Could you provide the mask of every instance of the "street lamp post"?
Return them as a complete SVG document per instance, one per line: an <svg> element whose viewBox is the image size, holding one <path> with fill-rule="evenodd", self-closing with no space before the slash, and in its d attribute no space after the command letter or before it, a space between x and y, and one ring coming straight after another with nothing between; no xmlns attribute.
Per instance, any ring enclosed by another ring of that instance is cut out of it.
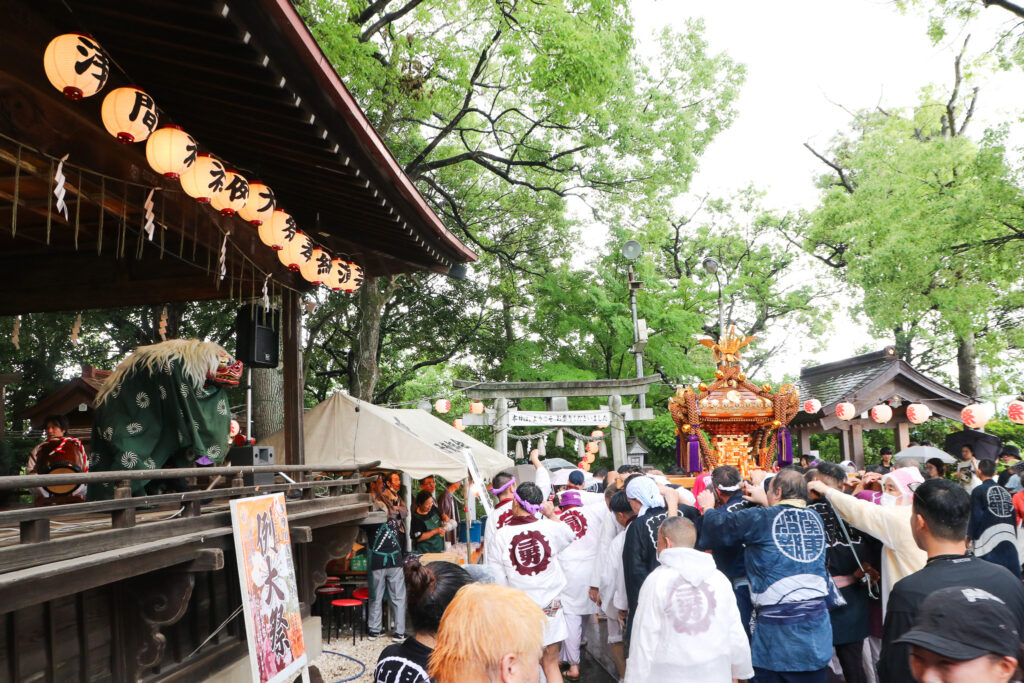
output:
<svg viewBox="0 0 1024 683"><path fill-rule="evenodd" d="M718 317L719 335L720 340L725 334L725 325L724 302L722 286L718 273L721 264L714 258L709 256L703 260L702 265L706 272L714 276L718 287L718 305L719 313Z"/></svg>
<svg viewBox="0 0 1024 683"><path fill-rule="evenodd" d="M643 365L642 350L639 345L640 339L636 299L636 290L642 287L642 282L634 279L633 261L642 253L642 246L636 240L629 240L623 244L621 251L624 257L630 261L628 275L634 343L633 350L635 357L637 379L643 378ZM639 408L643 410L646 406L646 396L642 392L639 396Z"/></svg>

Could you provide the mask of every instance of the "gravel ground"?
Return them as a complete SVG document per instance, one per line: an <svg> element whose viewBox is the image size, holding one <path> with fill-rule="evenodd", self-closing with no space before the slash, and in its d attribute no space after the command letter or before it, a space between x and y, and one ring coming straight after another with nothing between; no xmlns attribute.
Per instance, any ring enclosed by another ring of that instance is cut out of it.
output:
<svg viewBox="0 0 1024 683"><path fill-rule="evenodd" d="M341 681L350 681L354 683L373 683L372 673L380 653L384 648L392 643L390 636L382 636L372 641L365 637L360 641L357 633L355 647L352 643L351 634L344 634L340 637L336 636L331 642L323 644L324 653L313 662L319 669L325 683L337 683ZM328 653L327 649L356 658L366 666L365 672L357 678L351 678L360 672L361 666L350 660Z"/></svg>

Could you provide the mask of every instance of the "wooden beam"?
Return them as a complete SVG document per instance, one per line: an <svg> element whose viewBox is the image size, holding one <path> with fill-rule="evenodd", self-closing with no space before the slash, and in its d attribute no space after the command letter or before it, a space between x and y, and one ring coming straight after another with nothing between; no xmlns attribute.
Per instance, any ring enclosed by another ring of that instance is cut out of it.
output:
<svg viewBox="0 0 1024 683"><path fill-rule="evenodd" d="M301 321L301 296L296 292L286 289L282 297L283 314L282 319L283 345L285 464L304 465L303 419L304 399L304 386L301 337L302 332Z"/></svg>

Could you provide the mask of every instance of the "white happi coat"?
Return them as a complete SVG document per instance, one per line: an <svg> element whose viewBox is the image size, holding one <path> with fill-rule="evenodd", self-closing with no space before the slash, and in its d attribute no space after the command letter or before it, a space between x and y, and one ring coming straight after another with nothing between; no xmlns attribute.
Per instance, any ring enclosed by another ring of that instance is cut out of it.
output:
<svg viewBox="0 0 1024 683"><path fill-rule="evenodd" d="M519 520L527 519L519 516L496 532L493 553L489 554L486 561L496 582L524 591L542 610L559 598L566 584L566 578L558 558L559 554L577 538L568 525L545 518L535 519L525 523ZM562 641L568 633L562 609L548 615L548 623L544 632L543 645Z"/></svg>
<svg viewBox="0 0 1024 683"><path fill-rule="evenodd" d="M749 643L742 624L731 582L716 567L711 555L689 548L668 548L659 554L661 565L648 576L641 589L635 615L625 679L627 683L650 683L654 681L699 681L703 683L730 683L735 679L751 679L754 674Z"/></svg>
<svg viewBox="0 0 1024 683"><path fill-rule="evenodd" d="M600 609L610 618L617 618L617 611L613 604L617 581L617 576L622 574L622 562L621 557L623 537L616 545L615 540L625 531L625 527L620 525L613 514L609 513L602 522L598 543L598 552L592 567L591 577L589 587L597 588L601 601ZM617 545L617 554L613 548Z"/></svg>
<svg viewBox="0 0 1024 683"><path fill-rule="evenodd" d="M506 500L498 502L495 506L492 514L488 515L485 526L483 553L484 561L486 564L489 553L495 542L496 534L497 530L505 526L512 515L513 499L510 498Z"/></svg>
<svg viewBox="0 0 1024 683"><path fill-rule="evenodd" d="M610 618L618 619L618 611L628 611L628 596L626 588L622 557L626 536L624 531L615 536L611 543L609 550L611 557L608 568L607 580L609 585L609 598L605 598L604 593L601 594L602 601L606 614Z"/></svg>
<svg viewBox="0 0 1024 683"><path fill-rule="evenodd" d="M560 512L560 520L573 531L575 539L559 556L559 561L566 576L567 584L561 595L561 601L566 613L576 615L586 615L598 613L599 607L589 597L590 580L594 564L600 550L601 526L603 518L597 505L586 505L578 507L567 507ZM598 504L607 510L603 500Z"/></svg>

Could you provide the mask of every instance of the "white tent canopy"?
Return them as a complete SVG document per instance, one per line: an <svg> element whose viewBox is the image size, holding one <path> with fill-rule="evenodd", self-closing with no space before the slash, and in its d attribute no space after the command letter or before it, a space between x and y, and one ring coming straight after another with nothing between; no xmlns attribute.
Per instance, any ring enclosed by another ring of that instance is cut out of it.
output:
<svg viewBox="0 0 1024 683"><path fill-rule="evenodd" d="M470 448L481 475L487 478L513 466L512 460L421 409L389 409L358 400L339 391L306 413L304 421L305 464L340 466L353 465L379 460L381 469L401 470L414 479L437 474L450 482L469 477L463 449ZM260 445L274 446L276 460L282 463L285 449L284 432L280 431L260 441Z"/></svg>

